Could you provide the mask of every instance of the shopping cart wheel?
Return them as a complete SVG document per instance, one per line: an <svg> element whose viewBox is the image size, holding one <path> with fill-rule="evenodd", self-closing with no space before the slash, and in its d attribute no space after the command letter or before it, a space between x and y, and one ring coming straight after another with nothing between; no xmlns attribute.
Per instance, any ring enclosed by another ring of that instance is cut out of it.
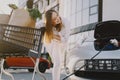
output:
<svg viewBox="0 0 120 80"><path fill-rule="evenodd" d="M40 72L42 73L46 73L45 72L48 66L48 63L46 62L40 62L38 67Z"/></svg>

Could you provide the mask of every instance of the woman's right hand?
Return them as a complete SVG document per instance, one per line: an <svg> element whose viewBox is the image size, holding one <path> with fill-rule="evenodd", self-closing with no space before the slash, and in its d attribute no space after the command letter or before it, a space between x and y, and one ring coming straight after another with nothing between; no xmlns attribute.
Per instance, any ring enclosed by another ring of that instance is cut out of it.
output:
<svg viewBox="0 0 120 80"><path fill-rule="evenodd" d="M53 35L53 39L56 39L57 41L61 41L61 39L60 35Z"/></svg>

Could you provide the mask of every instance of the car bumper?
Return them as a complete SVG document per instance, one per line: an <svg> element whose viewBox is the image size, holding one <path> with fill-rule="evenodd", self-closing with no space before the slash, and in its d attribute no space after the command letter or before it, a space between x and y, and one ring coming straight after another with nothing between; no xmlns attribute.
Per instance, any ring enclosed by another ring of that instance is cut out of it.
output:
<svg viewBox="0 0 120 80"><path fill-rule="evenodd" d="M110 71L106 72L102 71L76 71L75 74L75 76L79 77L88 78L93 78L97 79L95 78L102 79L107 79L108 78L116 80L114 79L118 78L117 79L119 78L120 80L120 72L116 71Z"/></svg>

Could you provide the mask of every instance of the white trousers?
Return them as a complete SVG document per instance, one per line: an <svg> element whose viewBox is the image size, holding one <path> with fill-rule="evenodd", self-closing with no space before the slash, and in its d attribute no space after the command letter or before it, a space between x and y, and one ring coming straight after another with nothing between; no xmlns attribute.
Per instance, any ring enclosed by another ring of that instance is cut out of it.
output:
<svg viewBox="0 0 120 80"><path fill-rule="evenodd" d="M48 47L46 44L46 49L49 48L48 51L53 63L52 77L52 80L60 80L61 68L62 67L64 63L64 59L65 49L66 49L63 45L62 43L56 42L52 42L50 46L49 44ZM49 51L50 51L50 52L49 53Z"/></svg>

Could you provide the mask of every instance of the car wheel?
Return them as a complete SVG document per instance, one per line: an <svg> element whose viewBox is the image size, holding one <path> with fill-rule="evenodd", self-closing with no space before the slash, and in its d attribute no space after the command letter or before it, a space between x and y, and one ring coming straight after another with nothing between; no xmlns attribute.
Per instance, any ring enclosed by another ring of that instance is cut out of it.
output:
<svg viewBox="0 0 120 80"><path fill-rule="evenodd" d="M40 62L38 66L39 70L41 73L45 73L46 70L48 66L48 63L44 62Z"/></svg>
<svg viewBox="0 0 120 80"><path fill-rule="evenodd" d="M33 72L35 70L33 69L28 69L29 72Z"/></svg>

